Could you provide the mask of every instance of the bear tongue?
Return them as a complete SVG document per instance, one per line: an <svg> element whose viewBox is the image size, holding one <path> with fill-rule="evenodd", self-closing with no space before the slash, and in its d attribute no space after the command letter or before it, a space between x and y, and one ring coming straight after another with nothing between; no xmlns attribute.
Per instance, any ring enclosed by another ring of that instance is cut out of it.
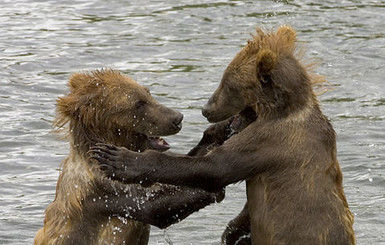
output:
<svg viewBox="0 0 385 245"><path fill-rule="evenodd" d="M169 149L170 147L168 143L162 138L158 137L150 137L149 140L150 146L155 150L161 151L165 151Z"/></svg>

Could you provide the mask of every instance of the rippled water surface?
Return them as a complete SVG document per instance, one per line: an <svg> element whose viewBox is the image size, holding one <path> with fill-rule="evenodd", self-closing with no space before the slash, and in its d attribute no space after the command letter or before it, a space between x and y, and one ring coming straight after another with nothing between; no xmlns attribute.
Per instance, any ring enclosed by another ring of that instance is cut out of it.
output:
<svg viewBox="0 0 385 245"><path fill-rule="evenodd" d="M32 244L34 235L43 224L44 210L53 199L60 161L68 154L68 144L51 133L51 123L55 114L55 99L67 92L66 82L72 72L105 67L116 68L150 88L153 94L159 101L184 113L185 117L183 129L179 134L168 138L175 152L185 153L196 144L208 123L201 115L200 109L218 84L226 66L257 26L269 29L284 24L290 24L298 30L298 37L307 49L307 57L313 58L321 64L316 71L327 76L334 89L319 98L324 112L331 120L338 134L338 155L343 170L345 191L350 206L355 215L355 228L358 244L385 244L385 48L385 1L308 1L224 1L183 0L159 1L53 0L1 0L0 5L0 211L0 244ZM164 232L153 227L149 244L167 244L169 239L173 244L219 244L220 236L226 225L241 209L245 200L244 183L229 186L225 201L202 210Z"/></svg>

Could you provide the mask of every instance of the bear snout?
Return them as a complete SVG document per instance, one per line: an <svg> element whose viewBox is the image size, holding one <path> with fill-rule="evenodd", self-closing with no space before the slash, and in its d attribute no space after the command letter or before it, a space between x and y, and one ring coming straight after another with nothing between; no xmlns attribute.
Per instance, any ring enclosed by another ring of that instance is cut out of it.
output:
<svg viewBox="0 0 385 245"><path fill-rule="evenodd" d="M207 118L210 116L210 106L207 104L205 104L202 109L202 115Z"/></svg>
<svg viewBox="0 0 385 245"><path fill-rule="evenodd" d="M183 117L184 117L182 113L178 112L177 112L175 117L172 122L177 128L181 128L182 127L182 123Z"/></svg>
<svg viewBox="0 0 385 245"><path fill-rule="evenodd" d="M213 110L213 108L212 104L208 103L207 104L206 103L202 109L202 114L209 122L214 123L225 119L227 118L218 118L219 114L221 114L220 112Z"/></svg>

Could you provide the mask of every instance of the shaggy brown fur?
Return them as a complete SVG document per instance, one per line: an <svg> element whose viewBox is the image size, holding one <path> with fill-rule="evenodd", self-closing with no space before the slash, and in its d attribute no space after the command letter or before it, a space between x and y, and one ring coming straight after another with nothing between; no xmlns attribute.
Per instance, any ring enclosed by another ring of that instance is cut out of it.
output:
<svg viewBox="0 0 385 245"><path fill-rule="evenodd" d="M141 86L131 79L115 71L109 70L104 70L81 74L74 74L69 81L70 93L57 101L57 116L54 125L59 128L69 125L68 133L70 144L70 154L61 164L62 169L57 183L55 199L46 210L46 214L43 228L39 230L35 238L35 244L51 245L70 244L117 244L138 245L147 244L151 223L160 227L177 222L192 213L215 201L218 195L199 190L165 185L156 185L150 188L144 188L139 185L126 185L103 177L97 167L87 158L87 152L89 148L99 142L110 143L125 147L136 152L150 148L162 151L168 148L161 139L152 136L168 135L176 133L180 130L183 116L178 112L159 104L150 94L147 88ZM139 217L142 222L134 221L135 217Z"/></svg>
<svg viewBox="0 0 385 245"><path fill-rule="evenodd" d="M353 216L348 206L343 190L341 169L337 159L336 142L336 135L329 121L322 113L312 87L314 79L294 55L296 34L292 28L283 25L275 32L266 33L260 30L236 56L227 68L219 86L203 109L203 114L213 123L227 118L250 106L255 108L258 118L240 133L235 135L205 156L195 158L166 153L151 151L141 154L123 149L112 151L104 147L99 148L104 152L100 160L102 168L107 175L131 183L138 183L144 178L151 182L158 182L204 188L213 191L235 182L246 180L248 210L251 228L251 239L253 244L355 244L355 237L353 229Z"/></svg>

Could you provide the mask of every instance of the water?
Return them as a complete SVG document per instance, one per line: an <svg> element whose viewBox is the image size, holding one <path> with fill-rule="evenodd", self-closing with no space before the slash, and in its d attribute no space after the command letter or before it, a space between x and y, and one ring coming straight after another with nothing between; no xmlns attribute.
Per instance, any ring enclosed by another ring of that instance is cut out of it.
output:
<svg viewBox="0 0 385 245"><path fill-rule="evenodd" d="M216 87L227 64L257 26L269 29L284 24L289 24L297 29L299 38L308 50L308 56L321 63L317 71L326 76L335 89L319 97L325 114L330 118L338 134L338 154L344 175L345 192L351 208L355 215L355 228L358 244L385 244L385 93L385 28L385 1L375 0L363 2L352 0L314 2L309 0L293 1L206 1L200 0L138 1L79 0L75 1L55 0L2 0L0 4L0 182L0 244L32 244L35 232L42 226L45 207L53 200L60 162L68 153L68 144L49 132L55 113L55 99L67 92L66 83L72 72L105 67L115 68L131 76L142 84L149 86L154 96L163 103L181 111L185 116L183 129L179 134L168 138L175 152L185 153L197 143L208 123L201 115L200 109ZM156 228L152 229L150 244L166 244L168 239L174 244L219 244L220 236L226 225L241 209L245 200L244 187L242 183L229 187L225 201L202 210L168 229L166 233Z"/></svg>

